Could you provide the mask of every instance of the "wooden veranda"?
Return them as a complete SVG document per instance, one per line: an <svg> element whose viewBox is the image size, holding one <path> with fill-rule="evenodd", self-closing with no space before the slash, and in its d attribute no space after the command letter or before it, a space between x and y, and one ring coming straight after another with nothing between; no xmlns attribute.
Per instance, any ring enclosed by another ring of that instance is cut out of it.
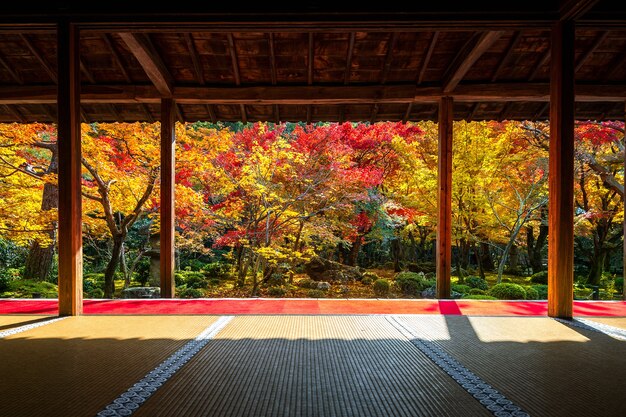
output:
<svg viewBox="0 0 626 417"><path fill-rule="evenodd" d="M80 315L82 307L81 148L80 123L95 121L161 121L161 296L173 297L174 243L174 121L328 121L437 120L439 124L439 219L437 233L437 297L450 297L452 146L453 120L550 120L549 225L549 316L572 317L573 251L573 172L574 119L624 119L626 95L626 5L606 0L525 1L523 7L508 1L495 7L487 2L440 2L350 7L323 1L312 5L296 2L259 3L248 8L228 2L193 5L191 1L145 6L112 1L101 5L62 6L13 3L0 5L0 122L57 122L59 139L59 299L61 315Z"/></svg>

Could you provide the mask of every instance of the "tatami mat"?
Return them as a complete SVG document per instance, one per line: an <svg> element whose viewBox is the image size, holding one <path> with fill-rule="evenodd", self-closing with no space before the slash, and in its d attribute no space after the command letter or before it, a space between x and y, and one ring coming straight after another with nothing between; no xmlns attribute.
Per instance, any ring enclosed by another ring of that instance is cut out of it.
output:
<svg viewBox="0 0 626 417"><path fill-rule="evenodd" d="M189 340L193 338L217 319L210 316L144 316L140 317L118 316L99 316L95 317L72 317L2 339L0 345L0 416L15 417L35 417L55 416L70 417L93 416L106 405Z"/></svg>
<svg viewBox="0 0 626 417"><path fill-rule="evenodd" d="M626 317L587 317L584 319L607 325L626 330Z"/></svg>
<svg viewBox="0 0 626 417"><path fill-rule="evenodd" d="M30 324L39 323L50 319L56 316L32 315L0 315L0 331L11 329L22 326Z"/></svg>
<svg viewBox="0 0 626 417"><path fill-rule="evenodd" d="M489 412L419 351L382 317L312 316L241 316L235 318L228 326L136 412L135 416L222 416L307 417L358 416L489 416Z"/></svg>
<svg viewBox="0 0 626 417"><path fill-rule="evenodd" d="M626 415L623 387L626 382L626 344L600 333L571 327L547 318L529 318L422 316L409 316L401 318L413 328L429 335L468 368L535 417L611 416L622 417Z"/></svg>

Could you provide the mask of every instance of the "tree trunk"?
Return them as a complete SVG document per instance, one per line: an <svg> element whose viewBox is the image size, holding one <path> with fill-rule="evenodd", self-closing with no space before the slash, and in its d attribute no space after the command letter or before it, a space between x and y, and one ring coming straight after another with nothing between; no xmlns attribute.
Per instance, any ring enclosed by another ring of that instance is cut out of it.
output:
<svg viewBox="0 0 626 417"><path fill-rule="evenodd" d="M464 238L459 239L459 256L458 263L460 268L467 270L469 263L470 243Z"/></svg>
<svg viewBox="0 0 626 417"><path fill-rule="evenodd" d="M400 240L396 238L397 239L392 239L390 242L390 249L393 261L394 268L394 272L399 272L401 271L400 260L402 253L401 243Z"/></svg>
<svg viewBox="0 0 626 417"><path fill-rule="evenodd" d="M510 249L509 256L509 271L510 273L515 275L519 274L519 253L518 248L516 244L512 244Z"/></svg>
<svg viewBox="0 0 626 417"><path fill-rule="evenodd" d="M480 247L480 257L482 269L485 271L490 272L494 271L494 263L489 245L487 242L481 242Z"/></svg>
<svg viewBox="0 0 626 417"><path fill-rule="evenodd" d="M539 234L536 240L534 238L534 229L530 226L526 226L527 240L527 250L530 264L533 274L543 271L542 257L541 252L547 239L548 233L548 226L542 223L539 228Z"/></svg>
<svg viewBox="0 0 626 417"><path fill-rule="evenodd" d="M120 265L124 278L124 289L126 289L130 287L131 275L128 270L127 266L125 250L125 246L123 242L122 243L122 244L120 252Z"/></svg>
<svg viewBox="0 0 626 417"><path fill-rule="evenodd" d="M104 298L113 298L115 287L114 278L118 263L119 263L121 251L123 246L124 236L115 236L113 239L113 243L112 256L105 270Z"/></svg>
<svg viewBox="0 0 626 417"><path fill-rule="evenodd" d="M590 260L590 269L588 277L588 284L593 285L599 285L602 275L604 265L607 254L606 250L602 249L597 252Z"/></svg>
<svg viewBox="0 0 626 417"><path fill-rule="evenodd" d="M351 247L347 257L345 260L345 264L349 266L355 266L363 241L363 236L359 235L358 234L357 238Z"/></svg>

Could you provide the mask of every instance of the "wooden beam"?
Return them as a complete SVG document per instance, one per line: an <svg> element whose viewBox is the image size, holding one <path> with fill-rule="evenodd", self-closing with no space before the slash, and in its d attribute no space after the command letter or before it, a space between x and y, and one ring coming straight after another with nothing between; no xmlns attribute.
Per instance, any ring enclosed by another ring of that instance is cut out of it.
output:
<svg viewBox="0 0 626 417"><path fill-rule="evenodd" d="M114 118L117 122L124 122L124 120L113 104L108 104L109 111L113 114Z"/></svg>
<svg viewBox="0 0 626 417"><path fill-rule="evenodd" d="M240 72L239 68L238 59L234 42L233 34L228 32L227 37L229 48L231 58L231 62L233 70L235 84L238 86L241 84Z"/></svg>
<svg viewBox="0 0 626 417"><path fill-rule="evenodd" d="M474 120L476 112L480 107L480 103L474 103L469 113L467 121L471 121Z"/></svg>
<svg viewBox="0 0 626 417"><path fill-rule="evenodd" d="M311 124L312 116L312 107L309 103L309 105L307 105L306 114L306 122L307 124Z"/></svg>
<svg viewBox="0 0 626 417"><path fill-rule="evenodd" d="M536 120L538 119L549 110L550 104L549 102L543 104L542 105L539 111L535 114L534 119Z"/></svg>
<svg viewBox="0 0 626 417"><path fill-rule="evenodd" d="M181 109L178 103L175 102L174 104L175 116L175 121L177 121L181 123L184 123L185 119Z"/></svg>
<svg viewBox="0 0 626 417"><path fill-rule="evenodd" d="M40 104L41 111L48 117L50 123L55 123L57 119L57 118L53 112L49 107L48 109L48 105L44 104Z"/></svg>
<svg viewBox="0 0 626 417"><path fill-rule="evenodd" d="M379 105L375 103L372 107L372 111L370 117L370 123L375 123L376 119L379 109Z"/></svg>
<svg viewBox="0 0 626 417"><path fill-rule="evenodd" d="M505 33L502 31L488 31L476 35L468 45L460 53L446 72L443 79L443 89L444 93L451 93L456 87L479 58Z"/></svg>
<svg viewBox="0 0 626 417"><path fill-rule="evenodd" d="M511 109L513 102L507 102L503 107L503 108L498 117L499 121L503 121L507 119L508 119Z"/></svg>
<svg viewBox="0 0 626 417"><path fill-rule="evenodd" d="M273 105L273 114L275 121L276 124L280 124L280 117L279 106L277 105Z"/></svg>
<svg viewBox="0 0 626 417"><path fill-rule="evenodd" d="M185 40L190 56L195 73L196 79L200 85L204 85L205 82L202 68L197 50L195 46L194 40L191 33L186 33L182 36L184 36Z"/></svg>
<svg viewBox="0 0 626 417"><path fill-rule="evenodd" d="M150 123L154 123L154 121L155 121L149 108L148 107L145 103L141 103L141 106L147 118Z"/></svg>
<svg viewBox="0 0 626 417"><path fill-rule="evenodd" d="M0 56L0 65L5 68L5 69L16 83L22 85L23 81L21 77L12 67L5 59L4 57Z"/></svg>
<svg viewBox="0 0 626 417"><path fill-rule="evenodd" d="M338 122L341 124L342 123L344 123L345 119L345 106L341 105L339 105L339 118Z"/></svg>
<svg viewBox="0 0 626 417"><path fill-rule="evenodd" d="M312 31L308 35L308 48L307 71L307 84L312 86L313 82L313 78L314 58L314 40Z"/></svg>
<svg viewBox="0 0 626 417"><path fill-rule="evenodd" d="M449 97L444 97L439 101L438 124L438 210L436 252L436 288L437 298L444 299L450 297L452 222L452 153L453 131L453 99Z"/></svg>
<svg viewBox="0 0 626 417"><path fill-rule="evenodd" d="M104 33L101 37L105 43L108 47L113 57L114 62L122 74L124 78L127 83L132 83L132 79L127 71L125 66L119 53L113 44L113 40L111 39L111 35Z"/></svg>
<svg viewBox="0 0 626 417"><path fill-rule="evenodd" d="M147 34L141 34L125 32L118 33L118 34L142 67L148 77L162 96L171 98L173 90L173 79L165 65L154 47Z"/></svg>
<svg viewBox="0 0 626 417"><path fill-rule="evenodd" d="M268 40L270 55L270 70L271 84L276 86L277 82L277 72L275 52L274 37L274 33L268 33Z"/></svg>
<svg viewBox="0 0 626 417"><path fill-rule="evenodd" d="M244 124L247 123L248 123L247 116L246 107L245 109L245 104L240 104L241 120Z"/></svg>
<svg viewBox="0 0 626 417"><path fill-rule="evenodd" d="M80 68L82 73L85 77L86 80L91 84L96 84L95 80L92 75L86 67L82 58L81 56L80 59Z"/></svg>
<svg viewBox="0 0 626 417"><path fill-rule="evenodd" d="M393 32L388 43L388 46L381 77L380 84L385 84L387 80L391 67L391 63L393 55L393 50L397 41L398 34L397 32Z"/></svg>
<svg viewBox="0 0 626 417"><path fill-rule="evenodd" d="M346 62L346 68L344 74L344 85L348 85L350 81L352 62L353 55L355 43L355 33L351 31L349 39L347 51Z"/></svg>
<svg viewBox="0 0 626 417"><path fill-rule="evenodd" d="M439 31L435 31L429 43L429 46L426 53L419 72L417 80L418 85L422 83L426 70L428 66L433 53L439 35Z"/></svg>
<svg viewBox="0 0 626 417"><path fill-rule="evenodd" d="M11 114L16 120L17 121L21 123L25 123L28 121L27 120L18 109L13 107L13 106L6 104L3 106L6 108L7 112Z"/></svg>
<svg viewBox="0 0 626 417"><path fill-rule="evenodd" d="M612 78L614 74L618 73L626 64L626 50L625 50L615 56L605 68L606 69L600 78L603 82L606 82Z"/></svg>
<svg viewBox="0 0 626 417"><path fill-rule="evenodd" d="M83 272L82 261L82 207L81 184L81 137L80 114L80 36L78 27L68 22L60 22L57 29L58 79L58 196L58 267L59 315L80 315L82 311L82 276Z"/></svg>
<svg viewBox="0 0 626 417"><path fill-rule="evenodd" d="M604 40L608 37L608 31L602 31L596 38L593 43L583 54L578 60L575 66L574 72L576 73L584 64L587 60Z"/></svg>
<svg viewBox="0 0 626 417"><path fill-rule="evenodd" d="M560 21L552 28L551 65L550 137L549 156L549 212L548 273L548 315L552 317L571 318L573 309L574 203L574 53L575 34L574 23L570 21Z"/></svg>
<svg viewBox="0 0 626 417"><path fill-rule="evenodd" d="M551 52L550 48L548 48L541 57L533 69L530 75L528 80L529 82L534 81L539 72L543 66L547 63L550 56Z"/></svg>
<svg viewBox="0 0 626 417"><path fill-rule="evenodd" d="M521 32L517 30L509 43L503 56L495 70L491 79L491 82L495 82L499 76L501 71L509 60L513 51L519 42L521 38Z"/></svg>
<svg viewBox="0 0 626 417"><path fill-rule="evenodd" d="M405 123L409 120L413 105L413 102L409 102L411 103L408 103L407 108L403 117L402 121Z"/></svg>
<svg viewBox="0 0 626 417"><path fill-rule="evenodd" d="M559 7L559 16L560 20L578 20L592 8L599 0L561 0Z"/></svg>
<svg viewBox="0 0 626 417"><path fill-rule="evenodd" d="M25 34L20 34L19 36L33 55L39 62L46 72L52 81L56 84L58 80L57 75L55 71L45 59L39 50Z"/></svg>
<svg viewBox="0 0 626 417"><path fill-rule="evenodd" d="M323 105L389 103L397 103L424 102L435 103L445 95L439 86L415 86L415 84L393 84L385 85L311 86L269 86L235 87L183 86L173 88L173 97L179 104L223 104L227 105L250 104L264 104L299 105L308 104ZM509 83L475 84L460 84L450 96L459 102L548 102L550 94L549 83ZM83 103L97 104L110 103L144 103L159 104L161 94L151 85L125 85L83 85L81 99ZM56 85L34 86L0 86L0 104L25 104L56 103ZM626 84L576 84L576 101L585 102L622 102L626 96Z"/></svg>
<svg viewBox="0 0 626 417"><path fill-rule="evenodd" d="M214 124L217 123L217 119L214 107L214 106L209 104L205 106L207 107L206 108L212 123Z"/></svg>
<svg viewBox="0 0 626 417"><path fill-rule="evenodd" d="M624 216L623 231L623 277L625 283L626 281L626 216ZM626 173L626 129L625 129L623 141L624 147L624 168ZM626 128L626 102L624 102L624 107L623 118ZM626 285L623 285L623 290L622 299L626 302ZM626 208L626 193L624 193L623 202L624 207ZM624 177L624 188L626 191L626 174Z"/></svg>
<svg viewBox="0 0 626 417"><path fill-rule="evenodd" d="M161 167L160 174L161 178L160 199L160 289L162 298L173 298L175 294L174 272L175 268L175 246L174 242L175 230L175 183L174 179L175 173L175 126L176 108L173 99L165 98L161 102Z"/></svg>

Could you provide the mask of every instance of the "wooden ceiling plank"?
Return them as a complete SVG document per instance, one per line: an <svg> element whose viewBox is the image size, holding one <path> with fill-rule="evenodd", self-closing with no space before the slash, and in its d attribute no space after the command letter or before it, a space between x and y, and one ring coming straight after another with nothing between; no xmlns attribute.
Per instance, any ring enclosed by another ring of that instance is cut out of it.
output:
<svg viewBox="0 0 626 417"><path fill-rule="evenodd" d="M240 104L241 120L244 124L248 123L248 121L246 109L244 104Z"/></svg>
<svg viewBox="0 0 626 417"><path fill-rule="evenodd" d="M18 122L22 123L26 123L28 121L27 120L24 116L18 109L13 106L9 105L4 105L4 106L11 115L16 118Z"/></svg>
<svg viewBox="0 0 626 417"><path fill-rule="evenodd" d="M126 32L117 33L122 39L144 70L146 74L162 96L167 97L171 97L173 92L173 79L167 68L150 40L147 34L142 34Z"/></svg>
<svg viewBox="0 0 626 417"><path fill-rule="evenodd" d="M237 54L235 47L234 39L232 33L228 33L227 36L233 71L235 83L238 87L241 83L240 72Z"/></svg>
<svg viewBox="0 0 626 417"><path fill-rule="evenodd" d="M143 110L145 114L147 119L150 123L154 123L155 121L150 110L146 104L145 103L141 103L142 110Z"/></svg>
<svg viewBox="0 0 626 417"><path fill-rule="evenodd" d="M122 59L119 53L116 49L111 38L111 35L104 33L101 37L105 43L108 47L113 57L113 60L122 74L124 78L127 83L132 83L132 79L127 71L125 66L122 61Z"/></svg>
<svg viewBox="0 0 626 417"><path fill-rule="evenodd" d="M14 70L10 64L6 61L4 57L0 56L0 65L2 65L9 74L11 77L17 84L22 85L23 81L19 74Z"/></svg>
<svg viewBox="0 0 626 417"><path fill-rule="evenodd" d="M86 67L82 58L83 57L79 57L80 67L80 69L82 73L90 84L96 84L94 77L92 75Z"/></svg>
<svg viewBox="0 0 626 417"><path fill-rule="evenodd" d="M429 64L431 58L434 51L437 40L439 35L439 31L435 31L431 39L419 73L417 81L418 85L422 83L424 78L425 73Z"/></svg>
<svg viewBox="0 0 626 417"><path fill-rule="evenodd" d="M409 102L408 105L402 120L405 123L409 120L413 105L413 102Z"/></svg>
<svg viewBox="0 0 626 417"><path fill-rule="evenodd" d="M271 76L271 81L272 85L276 85L277 83L277 72L275 52L274 38L274 34L269 32L268 37L268 41L270 54Z"/></svg>
<svg viewBox="0 0 626 417"><path fill-rule="evenodd" d="M307 84L312 86L313 82L313 78L314 56L314 42L313 33L309 31L308 38L308 48L307 71Z"/></svg>
<svg viewBox="0 0 626 417"><path fill-rule="evenodd" d="M559 13L559 20L577 20L584 16L599 0L565 0L560 2Z"/></svg>
<svg viewBox="0 0 626 417"><path fill-rule="evenodd" d="M393 50L397 41L398 34L397 32L393 32L388 43L387 53L386 53L380 84L385 84L387 80L390 71L393 54Z"/></svg>
<svg viewBox="0 0 626 417"><path fill-rule="evenodd" d="M529 78L528 79L529 82L534 81L539 72L542 68L545 64L546 65L550 57L550 48L548 47L537 63L533 69Z"/></svg>
<svg viewBox="0 0 626 417"><path fill-rule="evenodd" d="M598 47L606 39L608 35L608 31L602 31L596 38L591 46L585 51L581 57L579 57L578 61L575 66L575 72L578 72L580 69L590 57Z"/></svg>
<svg viewBox="0 0 626 417"><path fill-rule="evenodd" d="M451 93L456 87L479 58L505 33L502 31L488 31L477 34L470 41L459 53L451 65L447 70L443 78L443 87L444 93Z"/></svg>
<svg viewBox="0 0 626 417"><path fill-rule="evenodd" d="M495 82L499 76L501 71L510 59L512 52L518 44L521 38L521 31L516 31L514 35L509 43L505 52L502 58L499 62L495 70L491 79L491 82Z"/></svg>
<svg viewBox="0 0 626 417"><path fill-rule="evenodd" d="M215 124L217 123L217 119L215 111L213 105L207 104L206 107L208 113L212 123Z"/></svg>
<svg viewBox="0 0 626 417"><path fill-rule="evenodd" d="M350 81L352 62L354 50L355 42L355 38L356 36L354 32L351 32L349 39L346 60L346 66L344 74L344 85L348 85Z"/></svg>
<svg viewBox="0 0 626 417"><path fill-rule="evenodd" d="M372 111L370 115L370 123L375 123L377 115L378 115L379 108L379 104L377 103L375 103L372 108Z"/></svg>
<svg viewBox="0 0 626 417"><path fill-rule="evenodd" d="M20 34L19 36L33 55L41 65L44 69L50 78L55 84L58 82L58 78L56 72L45 59L37 48L28 37L28 36L24 34Z"/></svg>
<svg viewBox="0 0 626 417"><path fill-rule="evenodd" d="M203 72L198 53L194 41L192 33L186 33L182 36L184 36L186 45L191 58L194 71L198 84L204 85L205 83Z"/></svg>
<svg viewBox="0 0 626 417"><path fill-rule="evenodd" d="M121 123L125 121L124 120L120 113L118 111L114 104L110 104L107 106L116 121Z"/></svg>

